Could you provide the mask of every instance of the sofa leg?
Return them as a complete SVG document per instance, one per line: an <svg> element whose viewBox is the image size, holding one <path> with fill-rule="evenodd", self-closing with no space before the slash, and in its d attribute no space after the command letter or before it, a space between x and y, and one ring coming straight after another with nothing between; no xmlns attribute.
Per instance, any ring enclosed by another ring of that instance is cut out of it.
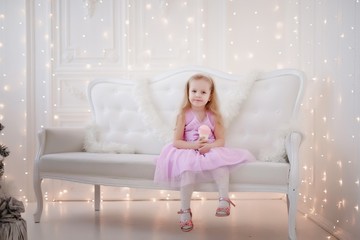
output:
<svg viewBox="0 0 360 240"><path fill-rule="evenodd" d="M100 209L100 185L94 185L94 205L95 211L99 211Z"/></svg>
<svg viewBox="0 0 360 240"><path fill-rule="evenodd" d="M40 221L43 209L43 198L41 186L42 179L35 177L34 178L33 182L34 188L34 190L37 202L37 207L36 211L33 216L34 216L34 221L35 223L39 223Z"/></svg>
<svg viewBox="0 0 360 240"><path fill-rule="evenodd" d="M296 222L297 204L297 192L294 188L293 191L288 194L287 197L288 216L288 230L289 240L296 240Z"/></svg>

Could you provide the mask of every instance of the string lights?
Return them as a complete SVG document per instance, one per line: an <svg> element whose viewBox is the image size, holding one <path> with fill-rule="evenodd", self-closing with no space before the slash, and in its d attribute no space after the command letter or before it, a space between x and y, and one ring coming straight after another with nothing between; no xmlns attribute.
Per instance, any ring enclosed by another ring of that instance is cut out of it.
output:
<svg viewBox="0 0 360 240"><path fill-rule="evenodd" d="M16 197L24 202L28 202L27 193L27 187L26 183L29 175L28 165L24 143L26 140L26 111L25 107L26 91L26 69L25 53L26 49L25 23L25 16L24 5L17 3L13 3L17 11L13 14L8 14L7 10L8 4L0 4L0 87L0 121L6 128L5 132L2 132L0 136L0 143L6 143L11 153L6 160L5 165L5 184L8 184L11 191L9 194ZM11 29L17 29L17 31L11 31ZM15 176L11 173L17 173ZM13 46L16 42L16 47Z"/></svg>
<svg viewBox="0 0 360 240"><path fill-rule="evenodd" d="M320 30L319 34L310 35L307 41L308 48L315 51L308 55L308 59L303 59L305 68L308 74L313 74L308 91L309 96L307 104L309 111L305 116L309 121L307 125L313 129L313 133L307 136L311 137L306 139L304 144L309 147L301 154L312 161L306 161L306 165L314 167L315 173L309 171L310 167L303 168L300 195L304 197L301 206L308 208L307 212L312 215L315 220L322 223L324 227L333 223L334 232L338 233L340 237L344 237L347 231L355 235L353 229L346 224L350 222L354 224L359 223L358 207L359 203L359 189L357 184L359 172L359 151L357 147L359 143L360 125L356 119L360 115L358 106L359 98L359 86L354 78L355 70L355 51L356 40L354 31L355 17L353 9L359 10L358 1L349 2L346 6L341 3L339 8L334 9L331 1L316 1L316 4L322 5L322 12L316 11L312 3L307 2L302 5L302 9L305 9L302 22L311 21L304 30L310 32L313 27ZM309 188L308 179L319 178L313 188ZM322 202L308 201L312 196L321 196ZM355 121L349 121L355 114ZM316 105L316 110L310 107ZM321 213L322 218L316 217ZM329 222L322 222L327 218ZM357 96L353 95L357 91Z"/></svg>
<svg viewBox="0 0 360 240"><path fill-rule="evenodd" d="M51 88L57 80L59 60L71 65L77 57L82 59L74 70L85 73L106 72L111 61L123 61L123 75L145 70L153 71L185 65L208 65L220 68L230 73L243 73L251 69L272 70L278 68L292 67L304 70L308 80L307 93L301 107L305 125L304 131L305 139L301 149L299 206L306 212L307 218L322 215L332 223L334 229L344 228L351 231L345 224L350 221L354 227L360 223L359 210L360 174L359 167L360 115L359 108L360 96L359 73L356 69L359 49L358 24L355 20L360 11L359 0L337 2L338 8L334 8L333 1L283 1L279 0L265 1L260 5L231 0L218 3L200 4L196 1L145 1L141 3L129 1L125 7L127 15L120 24L123 29L118 39L109 27L112 20L102 9L111 7L107 1L85 1L87 14L82 15L79 31L71 36L79 46L76 50L64 53L62 60L55 54L61 43L56 41L55 37L64 33L64 27L57 20L58 12L49 12L49 5L56 3L37 0L34 4L34 11L46 13L34 15L34 27L41 41L37 46L38 67L45 77L36 80L39 90L35 100L42 114L37 117L38 129L51 125L57 126L66 123L58 102L52 97ZM25 3L12 5L11 10L0 6L0 35L10 37L0 40L0 82L0 119L7 127L7 131L0 136L0 142L5 142L14 153L7 162L6 177L15 178L21 200L28 201L32 189L27 183L32 181L31 166L33 160L26 155L26 132L15 132L17 128L26 129L26 48ZM43 183L46 201L63 200L76 196L75 192L79 192L81 198L92 201L93 196L92 187L61 183L47 180ZM117 193L102 188L102 199L112 198L133 199L142 194L134 189L119 188ZM150 200L178 198L177 192L160 191L149 195ZM116 57L116 50L109 50L111 41L125 42L126 49ZM16 109L23 115L15 120L16 128L9 119L14 117L11 109ZM17 42L20 47L16 52L9 53L11 41ZM94 37L105 46L101 49L90 44ZM220 4L226 12L218 14L211 8ZM7 60L7 55L21 60L19 65ZM205 200L208 195L198 192L193 197ZM65 86L57 86L55 95L60 96ZM142 21L144 32L133 30ZM91 28L97 28L99 35L92 35ZM8 35L15 25L18 33ZM73 191L76 187L84 191ZM102 57L94 59L97 54Z"/></svg>

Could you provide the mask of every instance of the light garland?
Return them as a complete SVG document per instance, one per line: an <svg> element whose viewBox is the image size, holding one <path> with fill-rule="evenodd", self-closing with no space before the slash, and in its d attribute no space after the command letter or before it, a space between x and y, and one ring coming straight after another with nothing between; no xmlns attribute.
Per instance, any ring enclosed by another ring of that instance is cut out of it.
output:
<svg viewBox="0 0 360 240"><path fill-rule="evenodd" d="M350 5L340 2L341 7L335 11L328 11L331 1L295 1L282 4L278 1L270 1L261 7L251 3L244 9L241 1L226 1L221 3L226 11L221 23L213 19L207 5L198 5L192 1L143 1L144 21L148 24L142 37L144 46L139 46L134 43L134 18L130 15L125 19L123 36L119 40L129 43L125 52L125 75L129 76L143 70L156 71L159 65L156 61L163 53L174 57L165 63L160 62L160 68L171 68L185 64L218 65L230 73L242 73L247 69L258 68L265 70L288 67L302 68L306 73L308 80L308 93L302 105L302 111L307 127L301 155L306 156L300 160L300 205L307 210L307 217L325 213L334 224L334 229L340 229L353 215L353 225L359 224L359 199L349 199L352 195L360 192L359 175L347 174L351 169L359 168L359 150L352 151L353 159L345 158L337 148L344 142L356 150L360 140L360 115L359 108L355 108L360 95L356 66L351 67L359 51L359 44L355 42L356 31L360 28L354 20L354 13L359 14L359 0L353 0L354 9L345 13ZM7 133L2 133L0 140L7 143L17 154L7 161L7 168L13 172L6 172L6 177L17 176L18 192L23 201L29 201L28 196L32 190L26 183L31 181L30 163L26 151L26 89L25 52L26 44L24 40L26 20L24 6L20 5L6 13L4 8L0 8L0 31L3 37L7 35L14 24L19 30L18 36L21 50L15 52L14 56L25 64L11 64L5 57L9 42L16 39L0 39L0 48L1 83L0 92L0 121L8 122L12 107L24 112L15 122L25 132L9 132L10 124L4 123L7 127ZM36 102L42 113L37 122L39 129L52 125L60 125L66 123L57 101L53 101L48 92L49 88L58 80L56 65L59 59L54 59L54 53L60 43L54 42L54 37L63 31L55 18L56 12L45 15L35 15L34 26L39 34L43 34L38 52L38 67L48 73L49 79L45 77L36 80L39 87ZM84 25L97 23L105 26L109 17L100 11L105 1L83 1L87 14L81 16ZM64 183L65 189L50 181L45 181L43 185L46 190L44 194L45 200L62 199L71 198L72 192L71 184ZM107 68L109 63L102 59L94 61L90 59L76 70L89 74ZM149 198L155 202L158 198L169 199L178 197L169 191L159 191L158 196ZM111 41L114 33L104 27L99 37L105 42ZM222 49L218 44L220 56L212 52L212 37L219 37L217 41L224 44ZM50 3L35 0L34 11L44 12ZM119 198L132 199L137 193L128 189L121 189ZM84 29L78 32L80 40L86 42L91 41L91 35ZM92 50L84 47L78 53L84 60L91 56ZM158 49L153 42L155 38L161 39L164 49ZM139 11L129 2L126 7L129 14ZM93 192L84 189L84 197L91 201ZM196 192L195 198L206 199L206 194ZM224 24L221 32L213 33L218 24ZM110 52L106 49L102 49L101 53L105 60ZM342 115L347 116L346 126L340 126L343 120ZM58 87L55 94L60 95L65 89ZM342 132L337 128L352 129L356 131ZM67 61L71 62L75 56L67 55ZM48 24L54 28L52 33L48 32ZM17 18L15 22L10 12L16 13ZM289 9L294 16L286 18ZM10 65L15 67L15 71L9 72ZM11 104L6 98L11 95ZM162 35L154 29L161 29ZM105 189L101 196L107 196ZM171 15L176 10L179 14ZM333 213L335 207L339 212Z"/></svg>

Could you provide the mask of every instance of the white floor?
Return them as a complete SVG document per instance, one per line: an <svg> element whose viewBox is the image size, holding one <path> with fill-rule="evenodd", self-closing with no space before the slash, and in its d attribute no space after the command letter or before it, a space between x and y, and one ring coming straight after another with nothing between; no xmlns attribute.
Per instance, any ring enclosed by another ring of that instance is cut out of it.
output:
<svg viewBox="0 0 360 240"><path fill-rule="evenodd" d="M185 233L179 229L177 212L179 208L179 201L128 201L102 202L100 212L94 212L93 203L81 202L49 202L45 204L41 222L36 224L33 221L33 214L35 210L35 203L26 203L26 210L22 216L27 222L29 240L106 240L119 239L140 240L163 240L189 239L214 240L248 239L255 240L278 240L287 239L287 215L286 204L283 200L239 199L234 201L237 206L231 209L231 215L222 219L214 216L218 202L214 200L194 200L192 204L194 227L193 231ZM336 238L332 236L303 215L298 212L297 221L297 235L299 240L335 240Z"/></svg>

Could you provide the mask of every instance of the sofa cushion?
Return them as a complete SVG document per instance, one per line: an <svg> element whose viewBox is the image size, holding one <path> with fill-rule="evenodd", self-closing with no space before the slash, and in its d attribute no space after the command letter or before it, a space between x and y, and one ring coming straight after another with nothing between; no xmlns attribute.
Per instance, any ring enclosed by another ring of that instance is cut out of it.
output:
<svg viewBox="0 0 360 240"><path fill-rule="evenodd" d="M230 178L230 182L233 184L239 183L244 184L254 184L275 185L281 185L288 184L288 177L290 166L290 164L286 163L279 162L273 163L275 162L268 162L256 161L254 162L250 162L237 166L232 170Z"/></svg>
<svg viewBox="0 0 360 240"><path fill-rule="evenodd" d="M60 173L72 175L78 175L93 176L115 178L120 178L153 179L155 168L154 160L157 155L137 154L120 154L100 153L78 152L72 152L68 153L51 154L43 155L40 159L40 171L48 173Z"/></svg>
<svg viewBox="0 0 360 240"><path fill-rule="evenodd" d="M154 160L158 155L138 154L117 154L99 153L77 152L71 153L60 153L43 155L40 159L40 171L49 174L54 173L59 174L79 175L101 177L105 177L117 179L138 179L153 180L155 168L155 164ZM251 162L240 165L234 168L231 173L231 184L239 183L244 184L254 184L283 185L288 183L289 163L275 163L258 161L256 162Z"/></svg>

